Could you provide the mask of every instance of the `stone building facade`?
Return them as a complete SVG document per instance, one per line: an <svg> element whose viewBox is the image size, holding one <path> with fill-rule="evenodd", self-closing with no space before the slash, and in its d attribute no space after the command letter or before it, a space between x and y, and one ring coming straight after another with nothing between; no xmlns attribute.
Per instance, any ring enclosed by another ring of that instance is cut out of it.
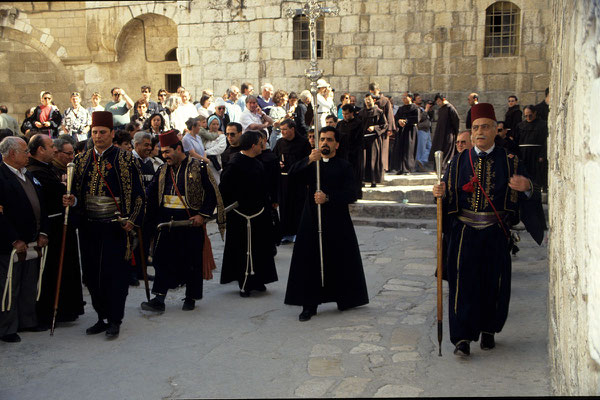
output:
<svg viewBox="0 0 600 400"><path fill-rule="evenodd" d="M256 87L269 81L277 88L298 91L309 87L303 72L309 62L293 58L293 21L285 15L288 8L301 8L304 1L260 0L182 0L162 1L13 2L0 4L0 103L8 104L9 112L21 119L26 108L38 103L41 89L52 91L61 110L67 107L69 92L81 91L86 105L92 92L99 91L107 102L112 86L122 86L136 101L141 84L150 84L154 91L180 80L196 100L203 88L212 88L220 95L229 85L249 81ZM540 102L549 81L550 63L549 30L552 20L550 0L515 0L511 2L472 0L423 1L417 0L327 0L323 5L339 7L339 15L324 18L323 57L318 63L325 77L338 92L365 93L370 81L378 81L384 93L397 98L406 89L430 96L437 92L445 92L464 118L467 107L466 96L472 91L480 92L482 100L494 103L503 117L507 95L517 94L523 104ZM495 57L485 56L486 9L505 3L517 10L515 55Z"/></svg>
<svg viewBox="0 0 600 400"><path fill-rule="evenodd" d="M552 364L552 385L557 395L600 395L600 270L598 264L600 260L600 211L598 204L600 173L600 79L600 2L593 1L554 0L553 9L555 31L552 42L554 53L552 58L550 134L548 156L550 167L549 175L550 237L549 253L550 267L549 297L550 333L549 358Z"/></svg>

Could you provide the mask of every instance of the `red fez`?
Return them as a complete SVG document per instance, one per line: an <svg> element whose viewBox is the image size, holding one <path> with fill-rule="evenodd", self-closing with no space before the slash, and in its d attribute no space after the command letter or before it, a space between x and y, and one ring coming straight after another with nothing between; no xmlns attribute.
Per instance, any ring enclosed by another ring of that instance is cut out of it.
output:
<svg viewBox="0 0 600 400"><path fill-rule="evenodd" d="M471 123L480 118L488 118L496 121L495 113L493 105L489 103L479 103L471 106Z"/></svg>
<svg viewBox="0 0 600 400"><path fill-rule="evenodd" d="M96 111L92 113L92 121L91 128L97 126L106 127L112 130L113 128L113 113L106 111Z"/></svg>
<svg viewBox="0 0 600 400"><path fill-rule="evenodd" d="M161 148L171 146L179 142L180 141L177 134L179 132L176 130L170 130L168 131L158 135L159 139L160 146Z"/></svg>

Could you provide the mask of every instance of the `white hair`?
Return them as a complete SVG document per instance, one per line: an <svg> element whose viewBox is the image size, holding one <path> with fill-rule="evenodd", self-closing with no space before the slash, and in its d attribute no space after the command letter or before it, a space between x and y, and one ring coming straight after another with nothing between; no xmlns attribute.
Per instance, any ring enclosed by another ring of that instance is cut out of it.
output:
<svg viewBox="0 0 600 400"><path fill-rule="evenodd" d="M268 88L269 89L272 91L274 91L274 89L273 85L269 83L266 83L261 86L261 91L263 91L263 90Z"/></svg>
<svg viewBox="0 0 600 400"><path fill-rule="evenodd" d="M27 143L22 139L15 136L9 136L5 138L0 143L0 154L4 157L9 156L10 151L13 150L15 151L20 149L22 143Z"/></svg>
<svg viewBox="0 0 600 400"><path fill-rule="evenodd" d="M310 91L308 90L304 90L300 93L299 97L303 102L307 102L304 100L310 99L312 102L312 95Z"/></svg>
<svg viewBox="0 0 600 400"><path fill-rule="evenodd" d="M152 135L149 133L145 131L139 131L135 133L135 134L132 141L132 145L134 146L140 143L144 140L146 139L150 140L152 139Z"/></svg>

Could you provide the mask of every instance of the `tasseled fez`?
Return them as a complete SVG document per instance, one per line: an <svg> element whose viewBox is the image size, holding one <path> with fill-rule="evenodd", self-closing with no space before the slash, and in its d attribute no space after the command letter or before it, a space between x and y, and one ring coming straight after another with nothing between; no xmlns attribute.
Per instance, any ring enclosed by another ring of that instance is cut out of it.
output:
<svg viewBox="0 0 600 400"><path fill-rule="evenodd" d="M471 106L471 123L480 118L488 118L496 121L495 113L493 105L489 103L479 103Z"/></svg>
<svg viewBox="0 0 600 400"><path fill-rule="evenodd" d="M103 127L109 128L111 131L113 128L113 113L106 111L96 111L92 113L92 119L91 128L98 126Z"/></svg>
<svg viewBox="0 0 600 400"><path fill-rule="evenodd" d="M158 135L159 139L160 147L162 148L166 147L171 146L179 142L180 140L178 136L178 131L173 129Z"/></svg>

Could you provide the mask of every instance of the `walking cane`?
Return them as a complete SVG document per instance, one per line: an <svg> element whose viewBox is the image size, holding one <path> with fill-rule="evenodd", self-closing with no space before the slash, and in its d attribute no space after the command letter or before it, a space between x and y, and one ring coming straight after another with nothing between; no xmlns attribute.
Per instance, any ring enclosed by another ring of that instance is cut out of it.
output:
<svg viewBox="0 0 600 400"><path fill-rule="evenodd" d="M438 332L439 356L442 357L441 347L443 332L443 323L442 284L443 243L442 240L442 198L438 196L437 201L437 326ZM442 165L443 151L435 151L435 157L437 180L438 186L441 182L442 174Z"/></svg>
<svg viewBox="0 0 600 400"><path fill-rule="evenodd" d="M61 247L58 268L56 288L53 315L50 333L52 337L54 333L59 300L60 290L62 278L62 274L66 242L67 230L68 226L69 207L68 205L65 209ZM73 163L67 163L67 183L66 194L70 196L75 164Z"/></svg>

